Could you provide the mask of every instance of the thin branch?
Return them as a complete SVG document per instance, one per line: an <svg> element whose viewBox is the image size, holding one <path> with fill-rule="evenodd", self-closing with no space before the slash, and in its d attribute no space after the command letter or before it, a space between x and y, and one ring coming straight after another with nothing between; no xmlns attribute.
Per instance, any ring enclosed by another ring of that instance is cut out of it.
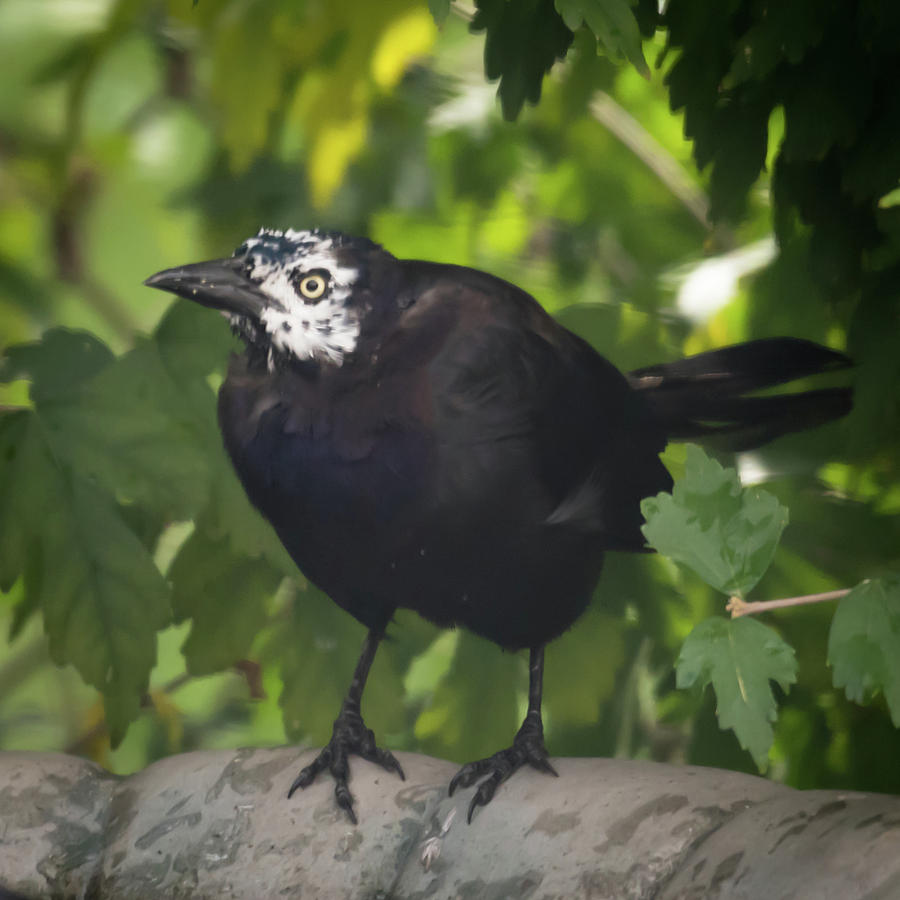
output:
<svg viewBox="0 0 900 900"><path fill-rule="evenodd" d="M851 589L841 589L832 591L768 601L747 602L736 596L730 598L725 608L731 613L732 618L759 613L770 610L823 602L842 598L850 593Z"/></svg>
<svg viewBox="0 0 900 900"><path fill-rule="evenodd" d="M696 219L704 229L711 230L709 218L709 202L704 192L694 184L685 170L671 154L632 116L605 91L598 91L593 95L590 105L590 111L593 117L608 130L653 172L656 176Z"/></svg>

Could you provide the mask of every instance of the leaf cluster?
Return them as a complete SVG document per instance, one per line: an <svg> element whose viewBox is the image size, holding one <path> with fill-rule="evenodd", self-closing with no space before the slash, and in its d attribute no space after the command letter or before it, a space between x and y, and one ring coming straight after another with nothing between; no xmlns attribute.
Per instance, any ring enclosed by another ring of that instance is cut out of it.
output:
<svg viewBox="0 0 900 900"><path fill-rule="evenodd" d="M754 487L742 488L735 469L725 469L695 445L688 445L684 476L677 481L672 492L643 500L644 533L651 547L696 573L702 580L733 601L742 601L768 570L788 519L787 511L772 494ZM765 769L774 739L773 724L777 717L777 704L769 683L776 682L785 693L797 679L797 664L793 648L772 628L750 618L725 619L716 615L697 624L683 643L676 665L678 687L714 687L720 727L733 729L742 746L750 752L760 769ZM864 582L842 599L830 627L828 660L834 671L834 687L844 688L851 701L867 701L878 691L883 692L895 725L900 724L900 589L897 578Z"/></svg>
<svg viewBox="0 0 900 900"><path fill-rule="evenodd" d="M537 104L540 98L544 77L557 61L566 57L576 31L583 26L592 33L599 48L613 60L627 59L646 77L649 73L642 47L642 38L653 34L657 18L656 5L648 0L525 0L514 3L503 0L476 0L476 13L471 23L472 32L485 32L484 66L487 79L499 81L498 93L504 117L510 120L516 119L525 103ZM437 11L436 18L441 19L442 11Z"/></svg>
<svg viewBox="0 0 900 900"><path fill-rule="evenodd" d="M184 645L189 669L197 675L219 670L245 655L259 625L259 605L281 579L275 566L293 568L270 528L249 505L225 458L214 417L213 395L206 381L212 351L223 360L232 342L226 328L211 329L201 311L183 302L173 306L151 337L118 358L100 341L86 332L50 329L39 342L11 347L4 357L0 381L28 380L32 407L0 416L0 586L7 591L22 577L24 592L13 628L13 637L33 613L42 613L51 655L57 665L71 664L86 682L102 693L112 740L116 744L136 717L156 659L156 632L177 619L192 617L199 628ZM154 562L153 549L166 524L176 520L195 520L195 530L180 548L165 580ZM222 616L231 600L235 617Z"/></svg>
<svg viewBox="0 0 900 900"><path fill-rule="evenodd" d="M858 290L865 272L899 265L900 256L894 204L881 202L900 184L900 111L895 84L900 38L900 13L896 4L874 1L836 0L781 3L764 0L737 0L711 5L700 0L674 0L665 7L666 52L676 57L666 74L672 109L684 111L685 126L699 168L709 167L712 217L736 220L744 211L748 195L768 162L771 133L781 141L774 155L772 185L776 232L783 245L809 232L810 264L824 290L833 298Z"/></svg>

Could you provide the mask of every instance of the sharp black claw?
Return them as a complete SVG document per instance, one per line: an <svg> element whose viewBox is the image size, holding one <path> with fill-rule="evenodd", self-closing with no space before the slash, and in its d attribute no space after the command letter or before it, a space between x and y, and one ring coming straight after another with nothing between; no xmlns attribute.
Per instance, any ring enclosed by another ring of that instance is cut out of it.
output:
<svg viewBox="0 0 900 900"><path fill-rule="evenodd" d="M332 756L330 747L326 747L310 765L304 767L292 783L287 795L289 799L297 789L304 789L313 782L317 775L331 763Z"/></svg>
<svg viewBox="0 0 900 900"><path fill-rule="evenodd" d="M292 783L288 791L287 796L289 800L297 790L297 789L305 786L302 781L302 776L297 776Z"/></svg>
<svg viewBox="0 0 900 900"><path fill-rule="evenodd" d="M495 756L465 764L451 780L448 789L448 795L452 796L456 789L468 787L475 783L480 776L489 770L495 757L500 754L495 754Z"/></svg>
<svg viewBox="0 0 900 900"><path fill-rule="evenodd" d="M337 805L345 811L352 824L357 825L358 821L357 817L353 808L353 798L349 791L346 782L340 781L335 785L335 797Z"/></svg>
<svg viewBox="0 0 900 900"><path fill-rule="evenodd" d="M558 777L558 773L549 761L548 759L539 757L537 758L530 758L529 763L535 768L542 772Z"/></svg>
<svg viewBox="0 0 900 900"><path fill-rule="evenodd" d="M390 761L394 770L403 782L406 780L404 772L399 762L395 759L391 753L390 756Z"/></svg>
<svg viewBox="0 0 900 900"><path fill-rule="evenodd" d="M466 767L463 767L451 780L448 787L448 796L452 797L457 788L468 786L470 782L467 783L465 779L466 771Z"/></svg>
<svg viewBox="0 0 900 900"><path fill-rule="evenodd" d="M539 720L537 728L527 720L516 736L512 746L496 753L491 757L469 763L463 766L450 781L447 794L451 797L458 788L471 786L483 775L487 776L479 785L470 802L466 821L470 824L476 809L488 805L494 796L497 788L513 774L525 765L530 765L539 771L558 777L558 773L549 761L543 740L543 735Z"/></svg>
<svg viewBox="0 0 900 900"><path fill-rule="evenodd" d="M353 806L354 800L348 786L349 774L348 755L356 754L390 771L395 771L404 782L405 775L398 761L390 752L376 747L373 731L368 729L358 711L344 709L335 721L331 740L311 763L302 769L289 788L288 795L289 799L298 789L304 789L313 783L321 772L328 770L335 782L335 801L338 807L344 810L352 823L359 824Z"/></svg>

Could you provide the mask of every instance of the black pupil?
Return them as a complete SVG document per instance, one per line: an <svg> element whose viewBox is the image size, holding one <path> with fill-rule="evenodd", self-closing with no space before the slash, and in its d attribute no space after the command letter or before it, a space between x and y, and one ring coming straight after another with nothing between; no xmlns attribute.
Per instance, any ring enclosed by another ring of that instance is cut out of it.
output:
<svg viewBox="0 0 900 900"><path fill-rule="evenodd" d="M305 281L306 287L309 293L313 293L317 292L321 287L321 280L317 277L308 277Z"/></svg>

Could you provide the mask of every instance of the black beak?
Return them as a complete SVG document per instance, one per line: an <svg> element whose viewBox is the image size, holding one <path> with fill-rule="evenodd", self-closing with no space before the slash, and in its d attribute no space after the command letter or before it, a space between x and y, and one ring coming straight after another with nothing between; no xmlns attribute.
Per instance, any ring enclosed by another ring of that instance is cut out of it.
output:
<svg viewBox="0 0 900 900"><path fill-rule="evenodd" d="M167 269L154 274L145 280L145 285L163 290L223 312L247 316L258 319L263 309L278 305L271 297L264 293L243 274L243 264L239 258L223 258Z"/></svg>

